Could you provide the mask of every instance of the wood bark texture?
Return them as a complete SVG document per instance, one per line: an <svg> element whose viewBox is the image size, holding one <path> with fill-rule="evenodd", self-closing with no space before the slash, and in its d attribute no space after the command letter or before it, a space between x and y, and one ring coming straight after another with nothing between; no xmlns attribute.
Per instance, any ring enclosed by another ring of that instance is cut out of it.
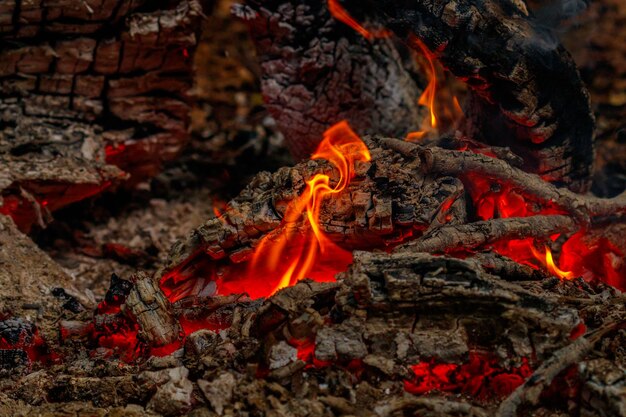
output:
<svg viewBox="0 0 626 417"><path fill-rule="evenodd" d="M34 222L43 223L41 214L95 194L114 184L128 180L128 174L136 182L156 174L162 163L175 157L185 142L189 108L187 92L191 86L191 61L201 9L198 1L150 2L135 0L111 0L28 2L7 0L0 2L0 175L0 192L4 200L1 211L14 217L24 230Z"/></svg>
<svg viewBox="0 0 626 417"><path fill-rule="evenodd" d="M347 0L339 3L359 21L372 23L378 28L389 28L403 43L403 48L418 49L416 39L423 43L443 66L468 85L474 95L468 106L466 135L490 144L509 147L524 160L524 169L540 175L547 180L577 190L588 190L593 160L593 140L594 121L587 92L571 57L556 40L543 37L522 3L481 2L470 0L433 2L372 0L367 2ZM263 89L269 107L285 134L290 148L300 157L313 150L323 130L335 121L347 118L360 133L369 131L384 134L397 127L396 134L407 129L406 117L415 117L415 111L405 112L419 97L396 66L406 64L394 52L393 42L388 39L367 40L351 28L330 18L324 2L306 2L297 6L285 1L257 2L252 0L239 12L249 21L263 64ZM426 114L422 113L420 119L412 119L418 127ZM369 69L360 68L366 55ZM372 85L378 93L372 101Z"/></svg>
<svg viewBox="0 0 626 417"><path fill-rule="evenodd" d="M332 18L324 1L310 0L296 2L251 0L237 10L237 14L247 21L256 45L262 71L262 89L268 109L285 135L290 149L298 159L306 158L314 152L324 131L334 123L346 119L360 134L371 133L400 136L417 129L427 111L416 104L425 84L424 80L415 80L412 71L405 68L406 56L391 40L384 39L368 41L350 28Z"/></svg>

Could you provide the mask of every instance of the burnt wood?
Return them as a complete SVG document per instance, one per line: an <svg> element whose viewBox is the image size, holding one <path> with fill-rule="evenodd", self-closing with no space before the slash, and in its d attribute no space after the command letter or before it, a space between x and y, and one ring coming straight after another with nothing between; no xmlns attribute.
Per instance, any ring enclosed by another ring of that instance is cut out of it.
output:
<svg viewBox="0 0 626 417"><path fill-rule="evenodd" d="M114 184L126 181L136 183L159 172L162 162L175 158L186 141L189 107L187 92L191 86L191 61L202 8L197 1L147 2L139 0L91 0L84 1L27 2L13 1L0 2L0 194L4 199L0 212L12 215L24 230L35 222L43 225L49 212L70 203L98 193Z"/></svg>
<svg viewBox="0 0 626 417"><path fill-rule="evenodd" d="M358 20L389 29L409 48L419 49L414 42L417 38L445 68L469 86L473 96L466 107L468 123L464 130L468 136L497 146L507 146L524 159L524 169L540 175L546 180L581 191L588 190L593 160L593 140L594 122L588 94L570 55L553 37L547 37L537 29L523 2L474 1L470 0L436 2L384 0L344 0L341 4ZM416 117L407 104L419 97L396 66L405 64L394 54L391 39L367 40L343 23L332 22L324 2L304 2L297 5L284 1L258 2L251 0L241 14L246 16L256 40L264 71L263 90L269 107L285 134L290 148L300 157L311 151L325 127L337 120L347 118L359 132L370 131L387 135L391 128L402 133L408 127L406 117ZM378 93L372 101L372 85ZM368 69L360 68L361 63L368 63ZM418 127L421 120L411 119ZM380 62L381 51L386 58Z"/></svg>
<svg viewBox="0 0 626 417"><path fill-rule="evenodd" d="M324 1L310 0L296 2L251 0L236 10L237 15L246 20L256 45L262 71L261 85L267 107L285 135L291 152L298 158L307 158L315 150L324 131L334 123L346 118L359 134L370 133L401 136L418 128L427 111L416 104L426 82L414 77L414 68L408 67L406 54L389 39L376 39L368 41L352 29L332 18Z"/></svg>

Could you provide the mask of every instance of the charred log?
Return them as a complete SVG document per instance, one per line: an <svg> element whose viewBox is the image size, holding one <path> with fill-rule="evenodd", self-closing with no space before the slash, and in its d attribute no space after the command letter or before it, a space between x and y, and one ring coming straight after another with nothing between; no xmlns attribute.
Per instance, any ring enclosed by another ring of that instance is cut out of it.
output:
<svg viewBox="0 0 626 417"><path fill-rule="evenodd" d="M587 93L571 57L560 45L542 39L524 5L468 2L422 3L372 1L368 3L344 1L344 5L356 18L393 31L408 47L417 49L415 38L424 43L434 57L472 89L474 98L469 105L467 135L491 144L509 147L524 160L524 169L540 175L547 180L577 190L587 190L593 161L593 134L594 122ZM287 2L265 2L260 5L251 0L248 18L264 64L264 91L269 105L287 137L291 148L299 157L307 153L296 149L303 145L310 153L323 130L336 120L346 118L359 130L385 134L391 125L406 132L408 115L417 124L416 111L406 112L410 98L398 98L398 90L410 95L416 93L396 65L403 65L395 53L385 52L382 63L374 63L381 51L393 49L389 40L366 40L355 31L331 20L322 2L294 7ZM338 65L336 58L320 52L326 44L333 45L336 38L343 49L332 48L348 65ZM350 71L365 55L369 55L367 70ZM358 97L357 101L344 97L347 88L340 86L347 80L352 90L348 97ZM378 96L371 100L370 85L377 85Z"/></svg>
<svg viewBox="0 0 626 417"><path fill-rule="evenodd" d="M262 88L268 109L287 138L287 143L292 153L298 158L306 158L315 150L324 131L334 123L346 119L360 133L375 133L400 136L417 129L427 110L418 108L417 101L425 83L418 83L404 66L407 57L389 39L367 40L350 28L332 18L324 1L309 0L295 4L283 1L260 1L252 0L247 2L248 6L236 9L238 14L247 21L256 44L262 70Z"/></svg>
<svg viewBox="0 0 626 417"><path fill-rule="evenodd" d="M470 110L468 135L501 146L508 146L525 159L525 170L539 174L547 180L579 190L587 190L593 161L593 137L594 121L587 92L574 63L568 52L553 39L546 40L533 25L533 21L522 2L499 3L466 1L437 3L383 1L370 1L376 20L393 31L410 45L414 36L421 40L441 63L455 75L466 82L474 93L475 100L468 106ZM363 9L362 2L346 2L348 8Z"/></svg>
<svg viewBox="0 0 626 417"><path fill-rule="evenodd" d="M603 223L608 219L623 219L626 211L625 195L610 200L576 194L564 188L558 188L535 175L526 173L501 160L479 154L422 146L388 138L367 138L373 161L357 166L357 176L340 195L325 201L320 217L320 225L329 237L350 250L378 248L384 245L396 245L411 240L406 246L417 252L442 253L460 250L481 251L496 242L529 238L544 240L557 233L572 234L584 228ZM290 202L303 192L306 179L319 172L329 172L325 162L311 161L291 168L284 168L272 175L265 173L259 174L239 196L230 202L226 212L200 226L186 239L174 245L162 271L162 284L175 286L181 283L190 291L194 286L186 280L209 276L214 272L249 260L262 237L280 228L290 228L304 231L308 227L305 223L283 224L283 216ZM463 177L471 173L482 175L496 183L509 183L537 207L532 217L472 221L476 214L467 211L468 194ZM562 215L540 215L541 207L548 207Z"/></svg>
<svg viewBox="0 0 626 417"><path fill-rule="evenodd" d="M134 183L156 174L163 162L176 156L187 138L186 130L189 108L187 92L191 85L191 59L201 8L197 1L173 2L169 5L121 0L120 1L58 2L51 4L8 2L2 7L0 68L0 191L3 198L1 213L12 215L25 230L34 222L44 223L47 212L100 192L113 184L125 181L131 173Z"/></svg>

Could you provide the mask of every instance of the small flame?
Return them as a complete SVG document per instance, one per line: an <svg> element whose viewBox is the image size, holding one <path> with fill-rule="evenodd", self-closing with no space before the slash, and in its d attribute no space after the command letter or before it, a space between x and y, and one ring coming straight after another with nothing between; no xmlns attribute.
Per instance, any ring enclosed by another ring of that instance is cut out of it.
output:
<svg viewBox="0 0 626 417"><path fill-rule="evenodd" d="M427 86L419 99L418 104L428 107L430 114L430 128L437 129L437 118L435 112L435 100L437 92L437 77L433 54L430 51L417 37L413 37L412 41L418 48L426 59L428 63L428 67L427 74L429 81Z"/></svg>
<svg viewBox="0 0 626 417"><path fill-rule="evenodd" d="M574 278L574 274L570 271L564 271L559 268L555 263L550 249L547 246L545 249L545 260L549 271L553 274L561 278L570 280Z"/></svg>
<svg viewBox="0 0 626 417"><path fill-rule="evenodd" d="M418 105L427 107L429 113L429 117L423 120L420 130L408 133L405 140L412 142L420 141L430 133L438 134L440 128L440 120L444 120L443 124L452 123L456 123L464 114L458 99L455 95L443 94L438 90L439 76L445 80L445 75L438 73L435 56L423 42L415 36L412 36L410 41L421 54L426 61L426 75L428 83L418 100Z"/></svg>
<svg viewBox="0 0 626 417"><path fill-rule="evenodd" d="M325 198L343 191L354 176L355 161L369 161L371 157L367 147L344 120L327 130L321 143L310 159L327 159L339 172L339 180L334 187L330 185L331 179L327 174L317 174L306 182L307 186L304 192L288 207L281 227L264 237L256 249L248 273L262 276L261 270L274 275L278 270L280 278L272 293L293 284L307 276L316 262L318 254L338 255L346 251L334 244L322 231L319 222L321 204ZM302 228L297 225L305 212L309 230L304 231L305 235L302 241ZM295 257L292 253L296 249Z"/></svg>
<svg viewBox="0 0 626 417"><path fill-rule="evenodd" d="M570 271L565 271L559 268L554 261L551 249L547 246L545 246L545 255L540 252L532 245L529 246L533 254L538 260L544 264L550 273L562 279L570 280L574 278L574 273Z"/></svg>
<svg viewBox="0 0 626 417"><path fill-rule="evenodd" d="M328 8L331 14L334 18L351 27L362 36L367 39L370 40L378 38L385 38L390 36L390 32L386 29L382 29L371 31L364 27L358 22L340 5L339 0L328 0Z"/></svg>

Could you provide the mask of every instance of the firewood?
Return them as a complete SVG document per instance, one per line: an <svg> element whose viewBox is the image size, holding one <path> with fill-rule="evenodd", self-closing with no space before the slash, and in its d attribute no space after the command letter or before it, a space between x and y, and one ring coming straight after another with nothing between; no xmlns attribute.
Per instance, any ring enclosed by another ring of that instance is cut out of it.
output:
<svg viewBox="0 0 626 417"><path fill-rule="evenodd" d="M373 28L391 30L407 47L417 49L415 38L425 45L435 59L456 76L467 83L475 96L468 107L466 135L494 145L507 146L524 159L524 169L542 176L548 180L578 190L588 190L593 156L593 136L594 121L587 92L568 52L553 39L547 43L535 27L525 7L516 7L514 2L503 4L493 1L479 3L469 0L444 3L422 1L407 3L372 0L366 2L347 0L337 2ZM368 119L356 116L363 107L363 99L354 105L344 97L345 87L334 82L353 74L353 65L337 65L333 56L316 52L350 28L336 24L329 26L327 12L322 2L308 2L297 8L283 0L260 2L249 0L250 16L246 15L264 63L263 89L268 103L285 134L291 149L311 152L325 128L338 119L347 118L360 133L376 127L375 133L382 134L393 126L408 127L397 117L406 117L406 105L394 88L383 84L392 81L402 91L413 92L406 83L397 81L398 70L378 76L378 68L384 69L392 64L378 65L368 62L349 86L369 99L371 89L360 82L362 73L373 79L377 91L391 91L372 101L376 108L394 109L395 115L362 112ZM354 31L337 44L350 43L341 58L349 62L359 62L367 41ZM389 40L376 40L369 44L371 50ZM387 52L392 61L398 59Z"/></svg>
<svg viewBox="0 0 626 417"><path fill-rule="evenodd" d="M553 357L543 363L526 382L515 390L500 406L496 415L498 417L514 417L518 415L518 409L522 405L528 403L536 405L542 392L552 381L559 373L569 366L580 362L607 333L614 331L619 327L623 327L625 323L619 323L609 322L588 335L579 338L569 345L554 353Z"/></svg>
<svg viewBox="0 0 626 417"><path fill-rule="evenodd" d="M171 305L158 287L157 283L148 275L144 273L140 273L132 278L134 284L132 289L129 294L124 305L125 311L131 314L138 323L140 330L140 337L152 346L163 346L174 342L180 337L181 331L180 326L174 317L171 312Z"/></svg>
<svg viewBox="0 0 626 417"><path fill-rule="evenodd" d="M372 10L373 19L393 31L410 44L412 36L417 36L443 65L456 76L466 81L474 94L470 108L468 135L501 146L508 146L525 159L525 169L560 184L565 184L577 190L587 190L593 159L593 140L594 119L590 108L589 97L574 62L567 51L554 39L546 40L537 29L527 11L515 6L516 2L503 3L495 1L479 3L470 0L445 3L416 2L403 4L381 0L372 0L365 4L357 1L345 0L346 9Z"/></svg>
<svg viewBox="0 0 626 417"><path fill-rule="evenodd" d="M423 170L427 172L437 172L444 175L457 176L469 172L482 174L490 178L509 182L544 202L551 202L568 211L573 216L583 219L608 216L619 214L626 210L626 192L612 199L605 199L577 194L567 189L558 188L535 175L527 173L517 168L511 166L505 161L476 153L445 150L435 147L426 148L419 145L395 139L383 139L382 143L406 156L415 158L418 167L423 164Z"/></svg>
<svg viewBox="0 0 626 417"><path fill-rule="evenodd" d="M456 226L446 226L435 229L430 233L416 240L403 244L402 248L414 250L418 252L437 253L462 249L475 249L500 240L520 239L529 237L542 238L555 233L570 232L575 231L577 227L573 220L566 216L538 216L527 218L517 218L497 219Z"/></svg>
<svg viewBox="0 0 626 417"><path fill-rule="evenodd" d="M369 147L374 157L371 163L364 163L357 166L357 174L344 193L325 201L320 220L323 230L338 241L353 248L371 248L381 244L397 242L411 229L424 230L437 227L442 224L461 225L466 219L465 199L461 181L453 177L434 175L423 175L416 171L409 160L403 160L395 151L382 148L374 140ZM324 172L336 175L325 161L312 161L301 163L292 168L283 168L272 174L260 173L240 195L229 203L228 208L221 217L211 219L196 229L188 238L175 243L161 273L174 274L178 277L193 275L195 269L201 269L203 263L227 259L235 263L241 263L249 259L261 238L281 226L281 221L290 202L304 191L305 181L316 173ZM284 226L303 232L307 231L307 226L298 222Z"/></svg>
<svg viewBox="0 0 626 417"><path fill-rule="evenodd" d="M501 277L503 279L517 281L542 281L549 277L545 271L540 270L518 263L508 257L495 253L487 252L473 254L469 259L477 262L480 267L490 274Z"/></svg>
<svg viewBox="0 0 626 417"><path fill-rule="evenodd" d="M324 202L319 224L330 238L350 249L368 249L381 244L397 244L406 241L407 230L412 230L411 240L403 246L417 252L442 253L457 250L483 250L494 242L532 237L543 240L557 233L573 233L582 229L597 226L601 230L606 218L621 220L626 209L626 194L612 199L604 199L575 193L565 188L559 188L535 175L511 166L505 161L470 152L448 150L433 146L428 147L388 138L365 138L372 154L372 161L357 167L357 176L348 186L346 192ZM290 228L304 232L307 226L304 221L291 224L281 224L288 203L304 191L305 179L320 171L328 172L325 162L312 161L290 168L284 168L272 175L260 173L239 196L229 203L227 210L218 218L211 219L197 229L186 239L173 246L168 259L159 273L163 284L176 286L197 275L207 274L207 267L226 261L223 268L249 260L261 238L281 228ZM462 179L470 173L482 175L492 180L512 184L530 200L564 211L562 215L537 215L521 218L497 219L469 222L465 204L468 199Z"/></svg>
<svg viewBox="0 0 626 417"><path fill-rule="evenodd" d="M189 106L187 91L191 86L191 60L201 13L200 4L194 0L181 0L167 5L138 1L116 0L82 2L60 1L49 4L8 2L1 13L12 18L0 23L0 94L0 179L1 213L12 215L22 230L28 230L34 222L45 223L45 214L71 203L99 193L115 184L128 182L132 185L158 173L163 162L175 158L186 141ZM27 200L23 193L33 196Z"/></svg>

